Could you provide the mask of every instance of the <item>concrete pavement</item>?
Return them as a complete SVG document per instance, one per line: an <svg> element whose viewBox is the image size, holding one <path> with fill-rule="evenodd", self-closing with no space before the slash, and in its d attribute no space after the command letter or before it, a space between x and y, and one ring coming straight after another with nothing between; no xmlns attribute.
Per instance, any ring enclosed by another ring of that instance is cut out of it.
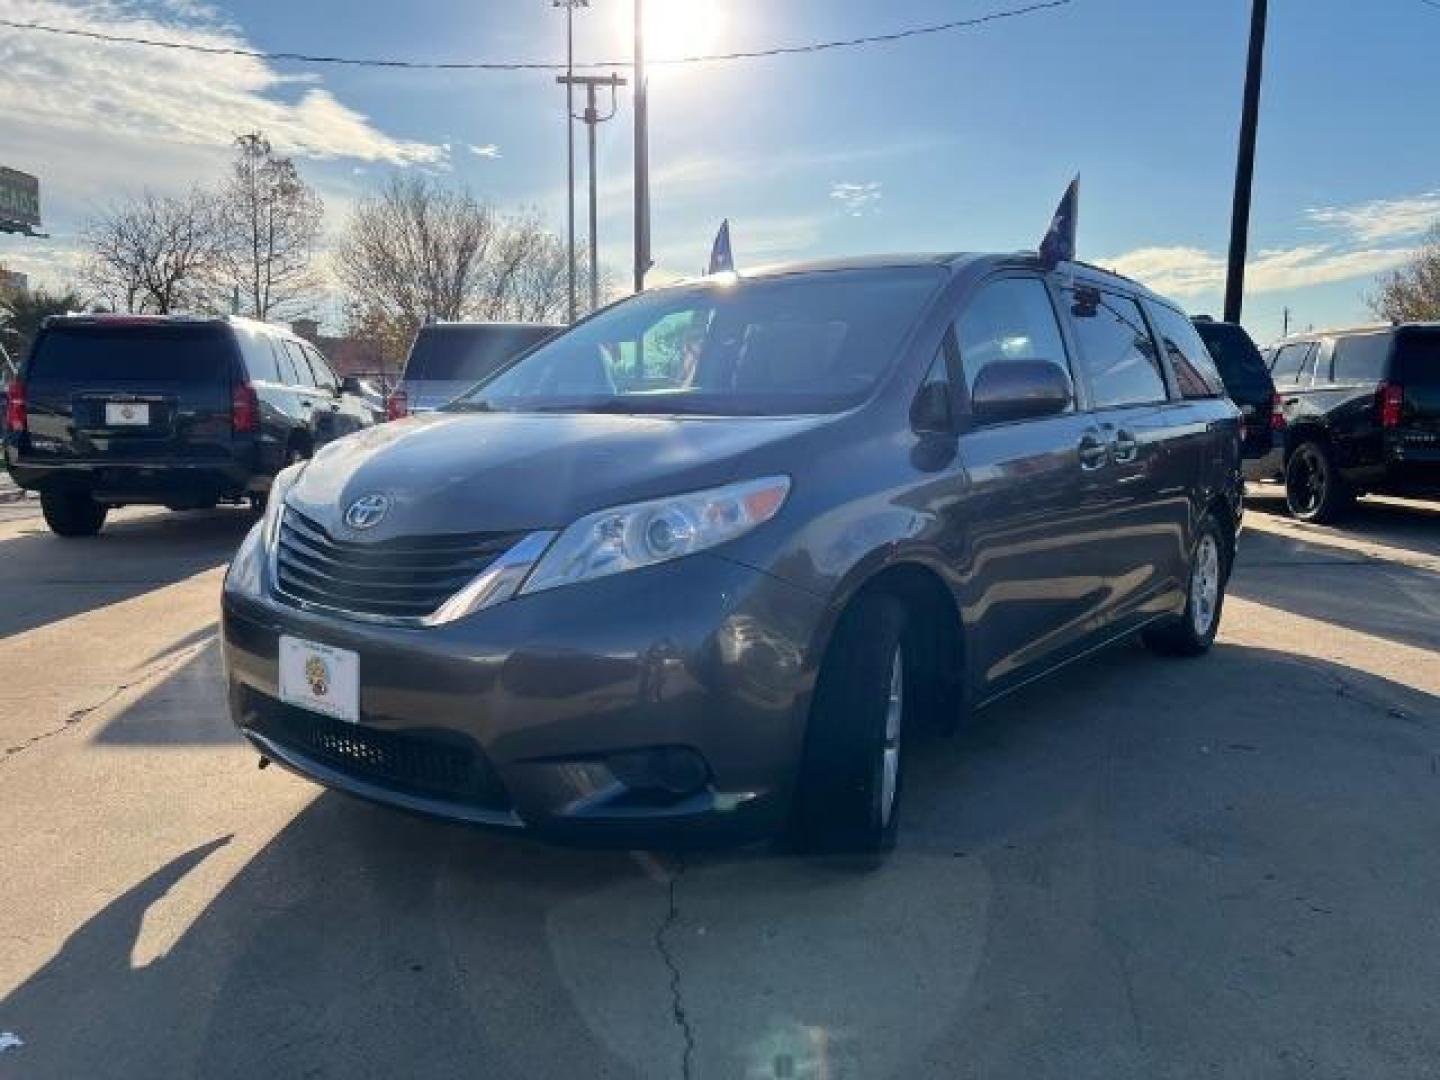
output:
<svg viewBox="0 0 1440 1080"><path fill-rule="evenodd" d="M0 1076L1160 1077L1424 1077L1440 1063L1440 661L1440 507L1368 503L1345 530L1306 528L1262 509L1252 512L1218 647L1202 661L1167 661L1124 647L1005 701L957 737L923 744L910 772L901 847L881 871L757 850L692 857L562 851L399 815L333 795L275 769L259 771L224 719L213 620L223 563L249 523L243 511L185 514L122 511L95 543L49 537L30 502L0 521L0 1027L26 1044L0 1055Z"/></svg>

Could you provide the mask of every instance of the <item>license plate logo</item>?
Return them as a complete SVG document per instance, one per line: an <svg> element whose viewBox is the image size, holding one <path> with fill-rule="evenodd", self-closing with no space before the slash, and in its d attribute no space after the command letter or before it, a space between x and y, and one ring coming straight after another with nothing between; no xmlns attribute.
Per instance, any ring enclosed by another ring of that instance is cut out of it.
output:
<svg viewBox="0 0 1440 1080"><path fill-rule="evenodd" d="M359 721L359 656L355 652L289 636L282 636L279 645L279 688L281 700L286 703L353 723Z"/></svg>
<svg viewBox="0 0 1440 1080"><path fill-rule="evenodd" d="M144 402L106 402L105 407L105 418L108 426L144 426L150 423L150 405Z"/></svg>

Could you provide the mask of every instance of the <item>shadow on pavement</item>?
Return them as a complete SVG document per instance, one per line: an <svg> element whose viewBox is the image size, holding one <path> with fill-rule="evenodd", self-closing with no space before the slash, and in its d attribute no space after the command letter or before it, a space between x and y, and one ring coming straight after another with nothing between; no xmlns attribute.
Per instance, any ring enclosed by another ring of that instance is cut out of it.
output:
<svg viewBox="0 0 1440 1080"><path fill-rule="evenodd" d="M1261 489L1264 494L1247 498L1246 511L1267 517L1280 519L1314 535L1319 542L1329 534L1370 541L1428 556L1440 556L1440 502L1409 500L1403 502L1364 498L1357 501L1349 513L1333 526L1306 526L1293 520L1286 510L1283 495L1276 497L1277 490Z"/></svg>
<svg viewBox="0 0 1440 1080"><path fill-rule="evenodd" d="M1398 562L1369 558L1360 552L1348 552L1320 542L1308 543L1304 536L1282 535L1251 529L1242 536L1240 550L1229 588L1232 595L1290 613L1419 648L1440 652L1440 573Z"/></svg>
<svg viewBox="0 0 1440 1080"><path fill-rule="evenodd" d="M164 512L119 518L107 524L96 538L66 539L53 536L38 518L25 530L0 542L0 639L131 598L227 563L255 519L247 511L237 509L199 512Z"/></svg>
<svg viewBox="0 0 1440 1080"><path fill-rule="evenodd" d="M1205 660L1173 663L1121 648L995 706L955 738L921 744L910 766L902 845L879 871L752 850L674 860L558 849L408 817L331 794L316 799L223 887L164 955L137 969L130 956L147 911L227 837L179 855L106 905L0 1006L0 1027L26 1040L0 1067L32 1076L681 1076L686 1032L694 1039L695 1076L1095 1076L1332 1074L1419 1076L1437 1060L1440 863L1434 859L1440 704L1433 696L1335 664L1227 645Z"/></svg>

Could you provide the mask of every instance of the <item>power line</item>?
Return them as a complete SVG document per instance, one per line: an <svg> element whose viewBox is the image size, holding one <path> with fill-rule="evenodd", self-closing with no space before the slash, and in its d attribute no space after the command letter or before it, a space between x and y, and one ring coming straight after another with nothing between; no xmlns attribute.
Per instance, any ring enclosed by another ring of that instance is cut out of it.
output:
<svg viewBox="0 0 1440 1080"><path fill-rule="evenodd" d="M561 63L525 61L499 62L467 61L423 61L335 56L285 51L270 52L239 47L172 41L0 18L0 27L115 44L126 44L211 55L247 57L257 60L419 70L516 71L564 71L568 65ZM741 60L819 52L893 42L921 36L979 27L983 25L1069 5L1074 0L1038 0L1029 4L963 19L880 34L786 46L650 60L651 65L680 65ZM606 69L630 67L631 59L575 64L576 68Z"/></svg>

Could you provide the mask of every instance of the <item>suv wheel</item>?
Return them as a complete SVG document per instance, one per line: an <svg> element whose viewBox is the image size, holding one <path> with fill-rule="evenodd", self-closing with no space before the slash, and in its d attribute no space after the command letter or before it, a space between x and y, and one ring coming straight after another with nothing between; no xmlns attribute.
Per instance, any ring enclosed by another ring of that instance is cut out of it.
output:
<svg viewBox="0 0 1440 1080"><path fill-rule="evenodd" d="M1328 446L1316 440L1305 440L1293 451L1286 465L1285 488L1287 507L1293 516L1302 521L1319 524L1336 520L1355 498L1340 475Z"/></svg>
<svg viewBox="0 0 1440 1080"><path fill-rule="evenodd" d="M1207 514L1201 522L1188 578L1185 609L1180 617L1149 629L1142 636L1145 644L1158 653L1173 656L1198 656L1209 650L1217 633L1224 601L1230 566L1229 550L1223 533L1212 515Z"/></svg>
<svg viewBox="0 0 1440 1080"><path fill-rule="evenodd" d="M792 839L805 850L880 854L894 845L903 777L901 743L914 694L915 671L904 647L906 620L904 605L893 596L877 593L863 597L844 614L824 663L812 704L791 820Z"/></svg>
<svg viewBox="0 0 1440 1080"><path fill-rule="evenodd" d="M42 513L47 524L54 533L63 537L87 537L96 535L100 530L108 514L108 507L97 502L86 493L71 491L46 491L41 494Z"/></svg>

